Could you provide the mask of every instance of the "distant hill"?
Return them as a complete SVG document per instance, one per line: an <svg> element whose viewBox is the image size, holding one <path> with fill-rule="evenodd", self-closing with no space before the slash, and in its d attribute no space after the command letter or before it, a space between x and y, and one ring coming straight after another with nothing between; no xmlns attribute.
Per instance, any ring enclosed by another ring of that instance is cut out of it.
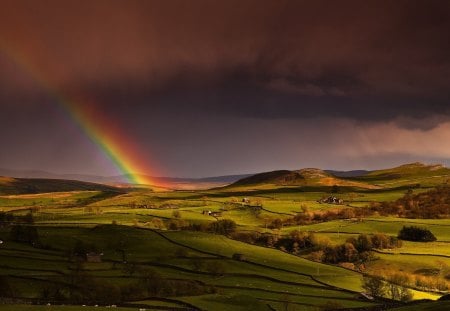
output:
<svg viewBox="0 0 450 311"><path fill-rule="evenodd" d="M18 170L4 169L0 168L0 176L8 176L16 178L29 178L52 179L75 180L94 183L111 184L115 185L120 184L127 184L130 176L126 175L108 176L104 176L81 174L57 174L39 170ZM226 185L234 182L240 179L250 176L252 174L242 174L238 175L229 175L198 178L188 178L162 177L142 176L140 177L145 177L155 181L155 183L163 184L170 188L179 189L191 188L195 189L200 188L206 188Z"/></svg>
<svg viewBox="0 0 450 311"><path fill-rule="evenodd" d="M270 184L280 186L330 186L334 185L356 187L371 189L402 187L407 187L420 185L427 187L435 186L450 181L450 169L438 164L429 165L417 162L386 169L369 171L365 170L341 171L327 170L323 170L315 168L309 168L297 170L280 170L256 174L239 180L229 187L250 186L258 186Z"/></svg>
<svg viewBox="0 0 450 311"><path fill-rule="evenodd" d="M364 188L374 188L373 185L353 181L340 178L326 171L315 168L306 168L292 171L286 170L281 170L257 174L242 179L230 185L231 187L240 186L271 184L281 186L331 186L335 185L342 186L348 186Z"/></svg>
<svg viewBox="0 0 450 311"><path fill-rule="evenodd" d="M99 184L80 181L72 180L50 179L19 178L5 177L0 176L0 195L27 194L51 192L80 191L84 190L87 191L119 191L119 189L115 187Z"/></svg>
<svg viewBox="0 0 450 311"><path fill-rule="evenodd" d="M279 170L254 174L229 175L212 177L198 178L150 177L157 184L163 185L164 188L190 190L229 186L228 187L273 185L282 186L334 186L332 185L355 187L370 189L417 186L419 184L426 187L430 187L447 182L450 178L450 169L438 164L429 165L418 162L391 168L371 171L365 170L338 171L334 170L323 170L316 168L307 168L296 170ZM31 191L34 185L37 190L51 188L61 188L66 189L57 191L81 190L89 188L107 187L116 189L112 186L130 186L126 175L110 176L103 176L76 174L55 174L37 170L20 171L16 170L0 169L0 176L11 176L15 186L9 186L0 180L0 193L4 193L8 187L19 187L22 194L24 190ZM113 185L111 186L99 185L99 183ZM31 181L32 185L26 185Z"/></svg>
<svg viewBox="0 0 450 311"><path fill-rule="evenodd" d="M450 169L440 164L426 164L418 162L415 162L388 169L376 170L369 172L365 175L352 178L350 179L384 186L400 186L415 185L419 184L423 186L433 186L447 182L450 178Z"/></svg>

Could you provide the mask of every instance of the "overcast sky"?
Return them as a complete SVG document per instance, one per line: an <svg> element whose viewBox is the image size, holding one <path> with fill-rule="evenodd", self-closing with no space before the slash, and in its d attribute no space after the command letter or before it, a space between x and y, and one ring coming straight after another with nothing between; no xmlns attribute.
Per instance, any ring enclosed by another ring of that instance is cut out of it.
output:
<svg viewBox="0 0 450 311"><path fill-rule="evenodd" d="M37 169L60 173L118 174L116 170L101 151L70 118L52 94L80 94L94 98L99 109L138 144L143 155L152 159L151 175L196 177L308 167L349 170L387 167L414 161L450 164L450 1L262 1L230 0L92 1L44 0L38 1L0 0L0 167L14 169Z"/></svg>

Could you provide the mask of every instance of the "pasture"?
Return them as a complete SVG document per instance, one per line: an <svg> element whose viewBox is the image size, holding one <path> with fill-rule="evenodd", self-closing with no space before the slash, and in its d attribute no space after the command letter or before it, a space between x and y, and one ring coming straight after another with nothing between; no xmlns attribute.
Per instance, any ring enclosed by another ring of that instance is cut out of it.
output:
<svg viewBox="0 0 450 311"><path fill-rule="evenodd" d="M379 304L378 300L371 301L360 297L364 276L388 276L395 272L407 273L410 278L445 283L450 276L450 219L413 219L374 215L360 219L334 219L299 225L283 225L279 228L272 228L271 223L276 220L283 222L303 213L323 212L356 206L365 207L374 202L394 201L405 195L405 188L358 188L340 185L338 193L331 193L331 187L319 186L279 186L272 183L256 186L229 187L198 191L153 191L142 188L113 193L96 190L52 192L33 194L12 194L0 196L0 207L2 212L17 220L12 221L27 228L35 228L37 240L31 244L12 235L12 224L3 224L0 229L0 286L5 286L14 295L16 303L13 310L75 310L76 306L60 306L51 293L55 292L60 299L82 299L76 295L92 289L94 285L102 289L102 300L86 303L106 306L106 301L116 301L121 304L120 310L134 310L141 306L161 310L248 310L250 305L252 310L319 310L331 305L341 308L369 307ZM361 234L371 235L380 233L395 237L403 226L414 225L429 228L438 241L426 243L404 241L400 248L375 250L371 259L364 264L364 270L352 266L313 261L311 251L305 250L294 254L282 248L237 240L232 235L215 233L201 228L209 228L221 219L235 222L237 233L259 236L269 235L281 239L296 231L306 234L312 233L323 243L336 247ZM414 299L438 299L446 290L426 289L412 281L407 285ZM93 262L81 260L77 251L82 245L87 253L95 253L100 259ZM323 198L331 195L337 196L346 202L343 206L318 202ZM151 280L160 280L164 286L155 291ZM381 184L376 175L363 182ZM146 289L140 295L133 293L132 288ZM52 306L32 306L27 303L52 304ZM413 191L417 193L428 190L427 186ZM402 310L417 310L412 306ZM6 306L0 305L0 310L7 310ZM425 174L422 178L432 178Z"/></svg>

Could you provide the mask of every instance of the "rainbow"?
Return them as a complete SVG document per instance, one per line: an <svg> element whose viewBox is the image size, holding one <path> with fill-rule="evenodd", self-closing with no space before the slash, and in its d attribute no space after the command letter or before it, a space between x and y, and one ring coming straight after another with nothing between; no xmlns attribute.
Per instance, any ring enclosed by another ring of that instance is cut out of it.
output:
<svg viewBox="0 0 450 311"><path fill-rule="evenodd" d="M111 118L106 116L104 112L98 110L98 103L87 96L76 95L60 90L48 75L32 63L27 55L23 54L16 50L12 50L9 46L4 45L0 37L0 50L19 67L26 72L35 81L60 105L70 118L103 153L120 173L125 176L129 183L143 185L161 185L161 183L157 183L148 176L154 170L150 169L150 159L141 152L137 144L130 135L126 135L125 131L120 127L116 121Z"/></svg>

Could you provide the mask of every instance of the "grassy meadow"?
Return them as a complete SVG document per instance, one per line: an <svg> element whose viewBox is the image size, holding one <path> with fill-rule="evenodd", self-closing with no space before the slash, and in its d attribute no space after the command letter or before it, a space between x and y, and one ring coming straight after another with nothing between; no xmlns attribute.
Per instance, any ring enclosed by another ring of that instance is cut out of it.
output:
<svg viewBox="0 0 450 311"><path fill-rule="evenodd" d="M207 190L166 191L141 188L113 191L108 187L96 189L67 189L67 182L59 190L52 181L53 191L21 194L10 185L0 188L0 210L4 218L0 227L0 272L1 310L79 310L81 305L86 305L82 310L102 310L115 304L119 310L317 310L331 310L343 308L401 307L393 310L437 310L446 302L423 304L410 306L389 297L370 299L362 297L364 278L368 276L380 278L388 285L396 282L393 276L403 275L402 287L409 292L409 300L428 299L435 300L447 293L450 276L450 219L419 219L373 213L365 217L349 217L341 219L314 219L321 215L346 208L363 210L378 202L391 202L401 198L409 191L414 194L423 193L441 184L449 175L443 169L412 166L382 171L339 181L315 179L305 184L286 184L274 183L244 184ZM395 238L403 227L413 225L428 228L435 236L437 241L427 242L404 241L400 247L373 249L365 262L326 262L317 258L325 252L363 234L370 236L380 234ZM246 240L248 236L267 237L283 241L294 234L309 235L314 241L314 246L291 250L288 246ZM227 219L236 226L226 232L214 231L215 224ZM342 205L323 203L322 199L333 195L344 200ZM298 216L311 215L307 223L291 223ZM40 180L38 185L45 190L52 187ZM22 180L20 189L27 189Z"/></svg>

